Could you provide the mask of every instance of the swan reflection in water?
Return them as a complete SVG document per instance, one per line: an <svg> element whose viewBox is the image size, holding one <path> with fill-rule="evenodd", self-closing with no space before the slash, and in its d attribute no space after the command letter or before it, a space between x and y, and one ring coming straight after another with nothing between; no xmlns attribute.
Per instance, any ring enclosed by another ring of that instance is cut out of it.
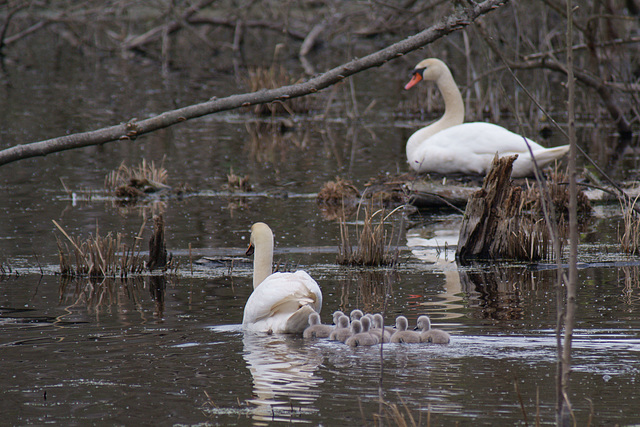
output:
<svg viewBox="0 0 640 427"><path fill-rule="evenodd" d="M253 385L254 398L248 401L255 406L253 411L254 420L268 422L278 421L293 422L297 421L305 422L300 415L317 412L314 404L319 395L318 387L324 380L315 374L319 366L323 361L323 357L319 349L309 345L297 336L281 335L271 335L245 332L243 339L243 356L253 378Z"/></svg>

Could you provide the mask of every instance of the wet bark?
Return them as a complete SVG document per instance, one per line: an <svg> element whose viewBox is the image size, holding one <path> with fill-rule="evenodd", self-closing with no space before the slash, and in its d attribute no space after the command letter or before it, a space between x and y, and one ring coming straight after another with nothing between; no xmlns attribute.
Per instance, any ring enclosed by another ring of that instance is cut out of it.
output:
<svg viewBox="0 0 640 427"><path fill-rule="evenodd" d="M542 257L542 253L540 249L545 247L545 235L536 222L527 221L520 215L522 192L520 187L512 185L511 180L512 166L518 155L494 159L493 166L485 178L482 188L473 194L467 205L460 233L456 257L459 263L464 265L473 260L506 259L533 260Z"/></svg>
<svg viewBox="0 0 640 427"><path fill-rule="evenodd" d="M166 267L167 259L166 245L164 235L164 221L162 215L158 216L154 216L154 232L149 241L149 261L148 266L150 271L159 268L163 269Z"/></svg>
<svg viewBox="0 0 640 427"><path fill-rule="evenodd" d="M133 141L139 136L189 120L222 111L277 101L281 101L314 93L340 82L354 74L383 64L426 45L452 32L468 26L477 18L508 2L508 0L487 0L478 4L472 4L466 8L459 7L455 13L417 34L374 53L339 66L305 82L270 90L263 90L251 93L235 95L221 99L213 98L209 101L166 112L154 117L139 121L132 119L128 122L94 131L75 134L32 143L19 145L0 151L0 165L31 157L44 156L52 153L115 141Z"/></svg>
<svg viewBox="0 0 640 427"><path fill-rule="evenodd" d="M561 377L561 388L558 398L561 402L558 412L558 420L557 425L570 426L572 422L570 391L571 356L573 332L575 324L578 278L577 262L578 246L577 191L577 171L576 164L577 152L575 124L575 87L573 50L567 49L567 116L570 147L569 158L569 192L570 196L569 203L569 237L570 243L569 266L569 279L566 286L566 309L564 313L564 341L562 347L562 369L559 373ZM573 5L572 0L567 0L567 27L566 34L568 47L573 44Z"/></svg>

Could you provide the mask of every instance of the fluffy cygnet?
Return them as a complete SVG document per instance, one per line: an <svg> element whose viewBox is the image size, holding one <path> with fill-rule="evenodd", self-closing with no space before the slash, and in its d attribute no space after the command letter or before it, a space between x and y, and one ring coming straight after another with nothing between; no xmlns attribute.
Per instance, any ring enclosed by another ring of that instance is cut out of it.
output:
<svg viewBox="0 0 640 427"><path fill-rule="evenodd" d="M376 335L380 342L387 343L389 342L391 337L393 334L393 328L383 326L383 318L381 314L378 313L373 315L372 327L369 331L373 334Z"/></svg>
<svg viewBox="0 0 640 427"><path fill-rule="evenodd" d="M321 324L320 314L314 312L309 315L309 322L310 326L305 329L303 333L303 338L328 338L333 330L334 328L333 326Z"/></svg>
<svg viewBox="0 0 640 427"><path fill-rule="evenodd" d="M420 334L416 332L407 330L408 325L408 321L406 317L402 316L398 316L396 319L396 332L392 335L390 343L420 343L421 339Z"/></svg>
<svg viewBox="0 0 640 427"><path fill-rule="evenodd" d="M431 329L431 322L429 316L423 315L418 318L417 323L417 327L420 331L421 342L428 342L436 344L446 344L450 342L450 334L442 330L438 329Z"/></svg>
<svg viewBox="0 0 640 427"><path fill-rule="evenodd" d="M364 346L370 346L378 344L379 340L376 336L371 334L369 330L370 326L370 321L368 317L362 317L359 322L357 319L352 322L352 325L357 322L361 325L359 333L355 333L347 339L345 343L351 347Z"/></svg>
<svg viewBox="0 0 640 427"><path fill-rule="evenodd" d="M359 320L363 317L363 313L362 311L358 309L353 309L350 314L350 319L352 323L355 320Z"/></svg>
<svg viewBox="0 0 640 427"><path fill-rule="evenodd" d="M330 340L345 342L346 340L351 334L350 324L349 319L346 315L342 315L338 320L338 322L336 326L329 336Z"/></svg>

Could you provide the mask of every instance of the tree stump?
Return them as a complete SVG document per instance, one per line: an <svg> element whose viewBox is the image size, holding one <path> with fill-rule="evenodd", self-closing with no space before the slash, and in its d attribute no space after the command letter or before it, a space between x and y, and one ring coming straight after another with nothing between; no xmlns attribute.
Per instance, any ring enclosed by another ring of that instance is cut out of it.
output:
<svg viewBox="0 0 640 427"><path fill-rule="evenodd" d="M164 236L164 221L162 215L154 216L154 232L149 241L149 259L148 266L150 271L151 271L157 268L165 269L167 262L167 254Z"/></svg>
<svg viewBox="0 0 640 427"><path fill-rule="evenodd" d="M514 259L531 261L545 257L549 241L547 230L543 221L521 215L522 189L511 184L512 166L518 155L496 158L495 157L490 170L484 180L482 188L474 193L468 201L459 237L456 258L460 264L465 264L472 260Z"/></svg>

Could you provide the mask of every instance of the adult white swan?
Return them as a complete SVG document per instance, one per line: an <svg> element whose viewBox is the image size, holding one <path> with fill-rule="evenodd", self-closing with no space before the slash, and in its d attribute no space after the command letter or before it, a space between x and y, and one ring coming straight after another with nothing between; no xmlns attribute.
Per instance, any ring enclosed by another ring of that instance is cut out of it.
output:
<svg viewBox="0 0 640 427"><path fill-rule="evenodd" d="M251 229L250 245L246 255L254 254L253 291L244 307L243 329L247 331L274 333L302 333L308 325L309 315L314 312L320 312L322 303L322 293L316 281L303 271L297 271L293 273L272 273L273 255L273 234L270 228L262 222L254 223Z"/></svg>
<svg viewBox="0 0 640 427"><path fill-rule="evenodd" d="M409 139L406 147L407 159L410 167L418 172L485 174L488 170L496 153L500 156L519 154L513 165L512 177L521 177L533 175L534 163L527 145L531 148L537 164L541 167L563 156L569 149L568 145L551 148L544 148L533 141L499 126L484 122L464 123L464 106L462 97L449 69L440 59L430 58L422 61L415 67L412 78L404 88L408 90L422 80L434 81L443 97L445 105L445 113L438 121L415 132Z"/></svg>

